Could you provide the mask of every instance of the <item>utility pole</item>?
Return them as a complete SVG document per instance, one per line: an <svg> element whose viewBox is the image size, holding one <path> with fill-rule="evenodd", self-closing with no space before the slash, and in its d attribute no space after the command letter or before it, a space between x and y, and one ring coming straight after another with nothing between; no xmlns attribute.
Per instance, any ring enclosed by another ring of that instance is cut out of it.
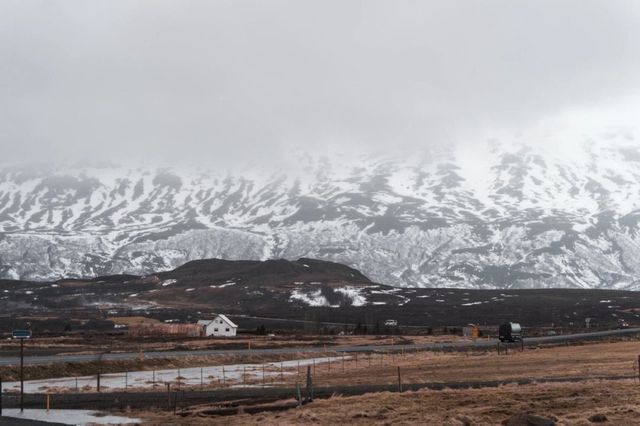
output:
<svg viewBox="0 0 640 426"><path fill-rule="evenodd" d="M21 414L24 410L24 340L30 338L31 338L31 330L13 330L12 337L20 340L20 408Z"/></svg>
<svg viewBox="0 0 640 426"><path fill-rule="evenodd" d="M24 338L21 338L20 341L20 395L20 410L22 414L24 410Z"/></svg>

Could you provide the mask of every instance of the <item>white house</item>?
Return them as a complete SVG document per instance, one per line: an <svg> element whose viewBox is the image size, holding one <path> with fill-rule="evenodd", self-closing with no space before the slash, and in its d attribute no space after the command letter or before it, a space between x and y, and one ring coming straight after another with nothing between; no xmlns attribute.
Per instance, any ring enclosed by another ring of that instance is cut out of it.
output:
<svg viewBox="0 0 640 426"><path fill-rule="evenodd" d="M222 314L218 314L213 320L199 320L197 324L203 327L205 336L236 336L238 326L234 323L226 316Z"/></svg>

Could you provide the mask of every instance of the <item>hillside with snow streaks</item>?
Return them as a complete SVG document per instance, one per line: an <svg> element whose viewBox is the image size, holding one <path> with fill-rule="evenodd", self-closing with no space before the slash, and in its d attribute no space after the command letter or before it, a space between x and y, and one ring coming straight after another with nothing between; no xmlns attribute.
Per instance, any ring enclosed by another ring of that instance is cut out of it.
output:
<svg viewBox="0 0 640 426"><path fill-rule="evenodd" d="M493 142L477 145L472 149L454 148L426 153L423 157L406 160L370 156L354 161L304 157L296 168L277 173L251 168L229 172L203 169L104 166L35 169L5 167L0 170L0 278L41 279L105 275L125 272L139 274L173 268L193 259L212 258L237 259L299 258L304 257L336 261L355 267L375 281L398 286L488 288L570 287L640 289L640 141L621 132L584 140L564 151L546 143L536 148Z"/></svg>

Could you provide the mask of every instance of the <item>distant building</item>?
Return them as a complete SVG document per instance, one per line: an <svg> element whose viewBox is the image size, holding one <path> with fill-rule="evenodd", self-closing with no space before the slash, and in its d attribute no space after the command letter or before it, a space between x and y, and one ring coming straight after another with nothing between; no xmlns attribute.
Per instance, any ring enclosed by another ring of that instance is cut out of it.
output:
<svg viewBox="0 0 640 426"><path fill-rule="evenodd" d="M467 326L463 327L463 336L465 337L469 337L474 339L478 338L480 334L480 330L479 325L474 324L470 324Z"/></svg>
<svg viewBox="0 0 640 426"><path fill-rule="evenodd" d="M172 324L159 323L155 324L134 324L128 325L128 332L130 336L172 336L197 337L202 335L202 327L195 324Z"/></svg>
<svg viewBox="0 0 640 426"><path fill-rule="evenodd" d="M212 320L199 320L197 324L203 328L205 336L223 336L225 337L236 336L238 326L234 323L225 315L219 314Z"/></svg>

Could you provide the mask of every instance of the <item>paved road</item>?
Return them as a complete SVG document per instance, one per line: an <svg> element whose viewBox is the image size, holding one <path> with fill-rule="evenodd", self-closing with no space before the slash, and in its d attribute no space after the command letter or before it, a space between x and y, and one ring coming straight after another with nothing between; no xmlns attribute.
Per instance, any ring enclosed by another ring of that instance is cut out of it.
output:
<svg viewBox="0 0 640 426"><path fill-rule="evenodd" d="M331 346L326 348L332 351L350 353L359 352L363 353L380 351L421 350L457 350L479 348L495 347L499 341L494 339L486 340L480 339L475 341L463 341L447 343L435 343L395 345ZM148 351L142 353L146 359L175 358L190 356L237 355L260 354L258 355L279 354L310 353L321 354L325 351L324 347L289 347L291 348L204 350ZM26 356L24 360L25 365L35 365L71 362L80 362L95 361L101 358L106 361L132 360L141 357L141 352L128 352L126 353L106 353L102 355L90 354L64 355ZM534 346L539 344L562 343L566 342L591 340L615 336L640 334L640 328L599 331L587 333L525 338L524 346ZM19 365L19 357L1 357L0 366Z"/></svg>

